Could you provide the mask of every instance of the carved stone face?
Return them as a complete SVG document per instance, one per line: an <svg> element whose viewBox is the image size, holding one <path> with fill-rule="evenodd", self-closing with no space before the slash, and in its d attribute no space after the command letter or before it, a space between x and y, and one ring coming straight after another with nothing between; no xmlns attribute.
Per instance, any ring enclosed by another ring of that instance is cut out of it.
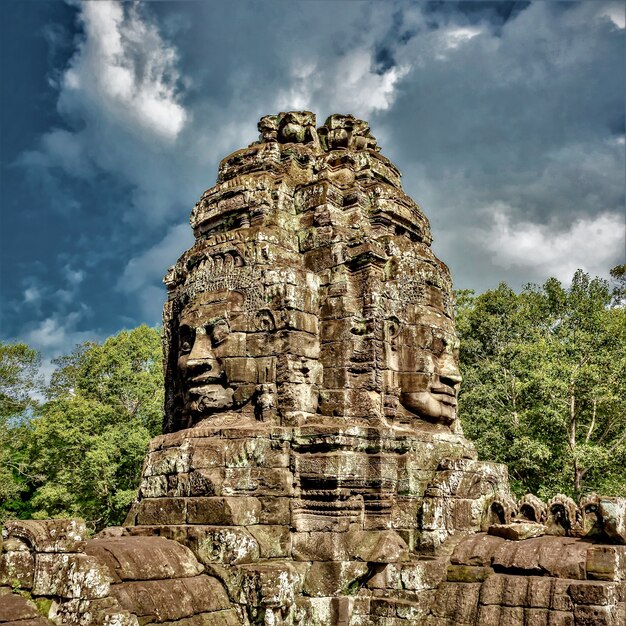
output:
<svg viewBox="0 0 626 626"><path fill-rule="evenodd" d="M178 369L186 412L189 416L204 417L233 408L243 400L241 393L235 395L240 385L233 384L229 372L232 368L231 359L239 356L241 333L232 332L231 325L233 321L242 315L240 308L242 298L240 293L222 291L201 293L181 311L179 323L179 338Z"/></svg>
<svg viewBox="0 0 626 626"><path fill-rule="evenodd" d="M350 116L333 115L316 131L314 114L298 110L260 119L260 141L223 159L217 184L205 193L191 216L197 243L181 257L166 279L169 295L164 314L166 365L166 430L185 428L210 418L211 424L236 423L240 418L290 426L334 419L379 423L390 418L420 429L424 421L456 427L456 398L461 377L457 365L457 340L454 328L449 270L432 254L429 224L419 207L402 191L399 171L381 155L367 123Z"/></svg>
<svg viewBox="0 0 626 626"><path fill-rule="evenodd" d="M400 403L408 412L428 421L450 424L456 419L457 395L461 380L458 364L458 340L454 334L447 332L443 328L418 326L405 328L402 334L406 342L400 349L399 360Z"/></svg>

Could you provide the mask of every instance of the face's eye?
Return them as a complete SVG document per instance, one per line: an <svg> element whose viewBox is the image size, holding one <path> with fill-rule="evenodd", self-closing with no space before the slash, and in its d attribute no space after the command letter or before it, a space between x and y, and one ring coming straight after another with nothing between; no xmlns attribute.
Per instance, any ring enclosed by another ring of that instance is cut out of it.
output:
<svg viewBox="0 0 626 626"><path fill-rule="evenodd" d="M431 350L436 356L440 356L444 352L445 348L445 344L444 340L440 337L434 337L432 343Z"/></svg>
<svg viewBox="0 0 626 626"><path fill-rule="evenodd" d="M230 333L230 329L228 323L224 320L219 320L211 327L211 331L210 335L213 345L215 346L223 342L227 338Z"/></svg>
<svg viewBox="0 0 626 626"><path fill-rule="evenodd" d="M191 328L187 327L180 327L180 354L186 354L190 352L193 346L193 332Z"/></svg>
<svg viewBox="0 0 626 626"><path fill-rule="evenodd" d="M387 337L390 341L396 338L400 333L401 328L401 324L400 320L396 317L391 317L387 322Z"/></svg>
<svg viewBox="0 0 626 626"><path fill-rule="evenodd" d="M273 314L268 310L261 310L256 314L255 319L255 325L258 330L267 332L275 330L276 326Z"/></svg>

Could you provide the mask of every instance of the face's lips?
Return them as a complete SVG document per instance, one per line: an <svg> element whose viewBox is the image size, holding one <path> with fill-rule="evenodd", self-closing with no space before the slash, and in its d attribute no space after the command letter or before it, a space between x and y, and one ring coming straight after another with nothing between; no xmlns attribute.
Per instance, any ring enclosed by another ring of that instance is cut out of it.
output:
<svg viewBox="0 0 626 626"><path fill-rule="evenodd" d="M443 386L435 387L430 389L430 393L435 396L442 402L449 405L456 406L457 402L456 394L457 396L456 389L445 385L441 385Z"/></svg>
<svg viewBox="0 0 626 626"><path fill-rule="evenodd" d="M206 372L188 379L189 387L192 388L198 386L208 385L215 384L221 384L222 380L221 376L217 377L209 372Z"/></svg>

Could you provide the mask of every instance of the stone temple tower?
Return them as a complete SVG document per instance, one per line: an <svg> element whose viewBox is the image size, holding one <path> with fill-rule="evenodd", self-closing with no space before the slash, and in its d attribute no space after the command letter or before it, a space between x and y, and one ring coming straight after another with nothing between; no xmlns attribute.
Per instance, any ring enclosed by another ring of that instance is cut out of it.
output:
<svg viewBox="0 0 626 626"><path fill-rule="evenodd" d="M168 297L164 310L166 400L163 433L150 443L138 497L122 528L106 530L83 549L88 557L107 567L113 582L98 597L116 602L96 611L83 591L81 608L56 599L63 624L166 624L170 626L264 625L268 626L543 625L624 624L626 549L626 535L626 499L588 498L580 506L561 495L546 505L532 495L513 501L504 466L478 461L472 444L463 436L456 410L460 381L450 272L431 250L430 224L418 205L403 192L398 169L381 154L367 123L350 115L332 115L317 129L315 115L305 111L266 116L259 121L260 140L222 160L216 185L204 193L190 215L196 242L165 275ZM6 534L38 552L17 522ZM113 619L89 621L86 611Z"/></svg>

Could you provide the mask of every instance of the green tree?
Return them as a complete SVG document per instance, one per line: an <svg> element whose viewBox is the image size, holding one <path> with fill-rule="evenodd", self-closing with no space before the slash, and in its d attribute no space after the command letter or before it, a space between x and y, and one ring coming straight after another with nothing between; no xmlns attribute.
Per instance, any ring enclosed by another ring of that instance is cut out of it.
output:
<svg viewBox="0 0 626 626"><path fill-rule="evenodd" d="M28 414L36 405L35 394L40 390L41 382L39 375L40 358L38 353L23 343L12 343L0 342L0 522L7 517L20 509L21 500L19 497L25 487L27 469L22 456L24 431L24 422Z"/></svg>
<svg viewBox="0 0 626 626"><path fill-rule="evenodd" d="M28 452L31 470L38 478L32 485L31 509L34 517L82 516L97 528L121 522L136 493L147 442L162 429L163 383L160 332L144 325L131 331L124 331L100 344L89 342L81 344L69 355L56 360L56 368L47 391L47 400L38 410L35 418L30 421Z"/></svg>
<svg viewBox="0 0 626 626"><path fill-rule="evenodd" d="M626 482L626 310L611 290L607 282L578 271L567 289L553 278L540 287L530 284L518 295L504 284L479 296L465 292L460 294L457 307L458 328L461 339L461 367L464 378L460 399L460 411L466 434L475 441L481 456L507 463L517 492L534 491L546 497L560 491L576 496L594 490L608 494L625 493Z"/></svg>

